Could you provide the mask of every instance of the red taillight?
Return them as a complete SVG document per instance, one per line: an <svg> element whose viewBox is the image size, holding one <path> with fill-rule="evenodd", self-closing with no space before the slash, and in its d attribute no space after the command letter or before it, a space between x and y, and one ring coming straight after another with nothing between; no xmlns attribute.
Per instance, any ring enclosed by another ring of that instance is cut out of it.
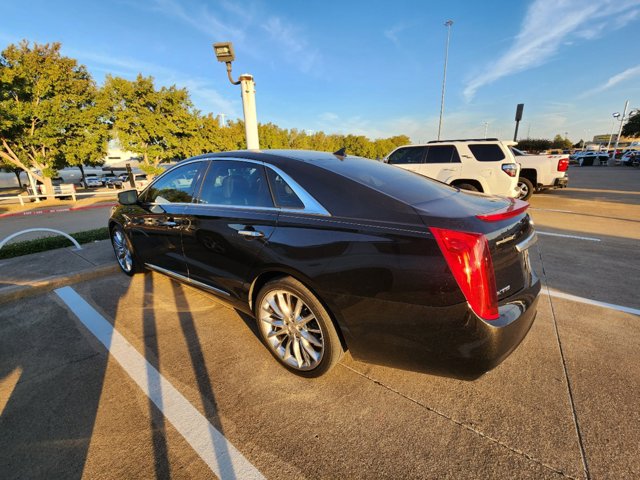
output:
<svg viewBox="0 0 640 480"><path fill-rule="evenodd" d="M529 206L528 202L522 200L509 198L510 204L506 207L494 211L489 213L476 215L477 218L486 222L494 222L504 220L518 215L526 211Z"/></svg>
<svg viewBox="0 0 640 480"><path fill-rule="evenodd" d="M494 320L499 317L495 276L493 265L487 240L483 234L450 230L431 227L430 229L434 236L452 273L472 310L480 317L485 320Z"/></svg>
<svg viewBox="0 0 640 480"><path fill-rule="evenodd" d="M559 172L563 172L568 170L569 166L569 161L567 158L563 158L558 161L558 164L557 169Z"/></svg>
<svg viewBox="0 0 640 480"><path fill-rule="evenodd" d="M514 163L510 163L506 164L502 164L502 169L505 173L511 177L513 177L517 176L518 170L518 166Z"/></svg>

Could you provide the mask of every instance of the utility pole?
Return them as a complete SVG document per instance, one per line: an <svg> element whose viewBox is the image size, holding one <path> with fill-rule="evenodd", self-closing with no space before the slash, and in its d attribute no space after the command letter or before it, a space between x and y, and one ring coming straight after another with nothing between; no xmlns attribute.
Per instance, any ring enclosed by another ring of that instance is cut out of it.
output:
<svg viewBox="0 0 640 480"><path fill-rule="evenodd" d="M438 129L437 140L441 140L442 123L444 108L445 96L446 82L446 78L448 59L448 55L450 39L451 27L453 24L453 20L447 20L444 24L447 28L447 38L445 52L445 57L443 77L440 112Z"/></svg>

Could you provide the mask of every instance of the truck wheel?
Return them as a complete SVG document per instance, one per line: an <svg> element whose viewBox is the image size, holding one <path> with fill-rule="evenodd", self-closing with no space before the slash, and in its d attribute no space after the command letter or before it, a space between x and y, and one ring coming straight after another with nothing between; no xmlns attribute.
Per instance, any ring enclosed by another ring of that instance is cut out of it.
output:
<svg viewBox="0 0 640 480"><path fill-rule="evenodd" d="M458 188L462 190L465 190L477 192L479 191L478 188L473 185L466 183L461 183L454 185Z"/></svg>
<svg viewBox="0 0 640 480"><path fill-rule="evenodd" d="M521 176L518 180L518 187L520 188L520 192L518 198L522 200L528 200L533 193L535 188L531 181Z"/></svg>

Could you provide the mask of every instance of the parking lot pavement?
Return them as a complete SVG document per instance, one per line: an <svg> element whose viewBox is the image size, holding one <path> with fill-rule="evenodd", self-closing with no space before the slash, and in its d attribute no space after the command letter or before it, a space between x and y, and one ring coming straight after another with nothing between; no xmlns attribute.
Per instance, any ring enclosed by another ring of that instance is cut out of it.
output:
<svg viewBox="0 0 640 480"><path fill-rule="evenodd" d="M529 256L545 283L535 324L522 345L500 366L472 383L358 362L348 354L328 376L313 380L299 379L278 366L257 338L254 323L208 295L154 273L134 276L112 275L73 286L74 290L132 346L127 356L104 347L55 292L2 306L0 317L0 468L3 478L144 478L155 477L210 478L211 458L201 454L191 436L205 423L229 441L208 450L223 465L231 447L263 476L270 478L640 478L640 415L636 406L640 391L640 335L637 292L639 264L634 230L625 219L613 223L605 234L580 229L597 229L601 217L612 217L625 208L598 200L588 201L575 197L585 190L578 177L575 188L532 197L532 214L540 231L563 236L541 235ZM142 373L142 386L130 375L132 351L142 355L150 365ZM180 402L166 393L174 388L200 416L174 414ZM585 226L575 222L576 213L548 212L550 199L583 214ZM594 305L592 300L630 307L626 312ZM231 468L223 478L242 478L239 470ZM609 176L623 169L602 169ZM192 428L182 429L187 417ZM115 350L118 342L105 342Z"/></svg>

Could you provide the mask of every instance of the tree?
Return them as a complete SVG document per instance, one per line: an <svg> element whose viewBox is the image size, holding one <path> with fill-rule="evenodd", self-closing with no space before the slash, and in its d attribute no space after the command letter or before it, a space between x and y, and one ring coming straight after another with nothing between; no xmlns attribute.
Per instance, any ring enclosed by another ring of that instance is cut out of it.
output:
<svg viewBox="0 0 640 480"><path fill-rule="evenodd" d="M557 149L570 149L572 146L572 142L569 140L563 137L559 134L557 134L554 138L551 147Z"/></svg>
<svg viewBox="0 0 640 480"><path fill-rule="evenodd" d="M140 75L133 81L117 77L107 76L102 92L102 100L109 113L109 123L124 149L136 153L142 157L140 168L151 177L162 172L159 163L185 158L197 148L197 139L201 118L198 112L194 108L186 89L180 89L175 86L163 87L158 90L154 87L153 78ZM211 127L211 122L207 120L207 127Z"/></svg>
<svg viewBox="0 0 640 480"><path fill-rule="evenodd" d="M44 184L47 193L53 194L52 179L58 169L66 165L70 159L75 162L81 162L85 151L91 150L95 155L106 152L106 138L98 132L105 130L100 124L100 114L96 104L97 89L85 67L77 64L76 60L61 55L59 43L30 45L26 40L17 45L9 45L0 55L0 157L4 163L31 173L36 179Z"/></svg>
<svg viewBox="0 0 640 480"><path fill-rule="evenodd" d="M640 136L640 110L630 117L627 123L623 127L622 131L622 135L628 137L635 137Z"/></svg>
<svg viewBox="0 0 640 480"><path fill-rule="evenodd" d="M547 139L523 139L518 141L517 149L518 149L530 152L539 152L544 150L548 150L552 145L552 141Z"/></svg>

